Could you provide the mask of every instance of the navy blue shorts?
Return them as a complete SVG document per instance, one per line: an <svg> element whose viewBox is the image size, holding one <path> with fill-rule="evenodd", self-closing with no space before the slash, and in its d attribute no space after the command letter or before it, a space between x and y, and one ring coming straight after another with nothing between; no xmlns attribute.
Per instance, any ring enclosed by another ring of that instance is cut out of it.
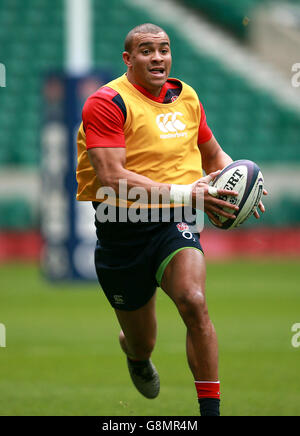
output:
<svg viewBox="0 0 300 436"><path fill-rule="evenodd" d="M112 307L121 310L135 310L143 306L151 299L160 283L165 268L172 257L179 250L186 248L194 248L203 251L199 241L199 233L193 233L190 228L195 223L189 220L178 222L173 221L171 216L170 222L110 222L100 223L95 219L96 231L98 239L95 250L95 266L99 282Z"/></svg>

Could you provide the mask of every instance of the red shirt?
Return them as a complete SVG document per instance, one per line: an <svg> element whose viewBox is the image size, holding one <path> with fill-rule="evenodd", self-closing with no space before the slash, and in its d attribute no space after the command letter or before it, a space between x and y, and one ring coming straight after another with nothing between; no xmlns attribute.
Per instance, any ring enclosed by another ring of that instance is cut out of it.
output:
<svg viewBox="0 0 300 436"><path fill-rule="evenodd" d="M126 108L122 97L113 89L104 86L98 90L88 98L83 108L82 116L86 139L87 149L97 147L126 147L123 127L126 120ZM163 103L169 103L176 100L181 91L181 86L180 82L174 79L169 79L162 88L159 97L155 97L142 87L137 85L134 85L142 94L156 102ZM212 136L212 130L207 126L205 111L200 101L201 119L198 134L198 145L206 142L210 140Z"/></svg>

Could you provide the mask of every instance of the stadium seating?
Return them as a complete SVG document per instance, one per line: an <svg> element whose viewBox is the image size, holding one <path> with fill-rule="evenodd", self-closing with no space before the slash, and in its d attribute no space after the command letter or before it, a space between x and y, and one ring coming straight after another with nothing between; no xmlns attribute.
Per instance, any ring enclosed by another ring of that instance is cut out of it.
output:
<svg viewBox="0 0 300 436"><path fill-rule="evenodd" d="M205 14L211 19L240 38L246 37L247 33L248 25L251 25L252 13L257 6L262 6L263 4L270 3L270 0L208 0L180 0L183 4L193 8L195 10ZM290 3L299 4L299 0L284 0Z"/></svg>
<svg viewBox="0 0 300 436"><path fill-rule="evenodd" d="M262 0L241 0L237 1L233 0L228 0L225 2L222 0L212 0L208 1L202 0L184 0L181 2L208 15L208 17L222 25L231 31L235 32L238 36L243 37L245 34L245 30L248 23L247 19L251 13L251 9L257 5Z"/></svg>
<svg viewBox="0 0 300 436"><path fill-rule="evenodd" d="M7 73L7 88L0 88L0 129L1 133L0 160L0 167L11 166L38 168L40 147L39 134L43 98L42 87L44 75L50 71L62 71L64 62L64 2L60 0L0 0L0 62L5 65ZM173 54L173 64L172 75L181 78L195 88L205 108L208 122L216 137L233 159L246 158L254 160L260 165L280 162L296 164L300 162L299 143L299 132L300 116L273 100L272 96L257 89L236 73L230 71L219 61L196 51L175 28L155 20L159 24L165 27L171 38ZM114 77L126 71L122 61L123 41L129 29L140 23L154 20L146 12L135 8L124 0L110 0L108 8L107 2L92 0L94 68L107 71ZM236 29L241 28L241 19L258 0L225 1L217 0L192 0L193 7L214 11L214 18ZM14 213L5 212L9 206L0 204L1 228L14 228ZM22 206L24 218L22 222L32 222L29 214L24 212L28 206ZM20 210L20 199L16 198L11 204L17 204L16 209Z"/></svg>
<svg viewBox="0 0 300 436"><path fill-rule="evenodd" d="M61 69L63 64L63 4L61 0L46 1L32 0L28 2L21 0L0 0L0 35L1 55L0 62L6 66L6 88L0 88L0 131L5 133L5 140L2 133L0 160L0 165L22 165L37 166L39 158L39 134L42 87L43 76L50 70Z"/></svg>
<svg viewBox="0 0 300 436"><path fill-rule="evenodd" d="M7 231L20 231L29 230L37 227L37 221L32 208L28 201L21 197L14 197L16 198L2 199L0 201L0 229L4 229Z"/></svg>
<svg viewBox="0 0 300 436"><path fill-rule="evenodd" d="M38 168L39 160L39 132L41 120L42 86L44 74L51 70L61 70L63 63L63 2L59 0L33 0L29 2L22 0L0 0L0 62L6 66L6 88L0 88L0 127L1 135L0 158L0 167L12 166L23 168ZM33 213L32 205L27 199L17 196L9 199L0 198L0 229L9 230L24 230L33 228L38 226L36 213Z"/></svg>

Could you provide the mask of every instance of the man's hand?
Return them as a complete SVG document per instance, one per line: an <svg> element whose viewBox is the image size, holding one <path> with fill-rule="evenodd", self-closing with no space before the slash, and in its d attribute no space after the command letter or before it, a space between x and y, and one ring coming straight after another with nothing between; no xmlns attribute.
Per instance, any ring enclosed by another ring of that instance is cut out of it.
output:
<svg viewBox="0 0 300 436"><path fill-rule="evenodd" d="M221 223L215 215L216 214L227 218L234 219L236 218L234 214L223 210L224 207L231 209L233 212L239 210L239 207L235 205L218 198L216 196L236 196L239 194L235 191L223 189L216 189L214 193L210 188L209 183L217 177L221 170L217 171L213 172L195 182L193 185L192 194L192 200L194 205L196 198L203 198L204 204L204 211L208 216L217 226L221 226ZM213 193L209 193L210 190Z"/></svg>
<svg viewBox="0 0 300 436"><path fill-rule="evenodd" d="M258 206L259 210L263 213L265 212L265 208L262 202L261 200ZM257 210L255 210L254 213L255 218L258 219L260 218L260 216ZM268 193L266 189L263 190L263 195L268 195Z"/></svg>

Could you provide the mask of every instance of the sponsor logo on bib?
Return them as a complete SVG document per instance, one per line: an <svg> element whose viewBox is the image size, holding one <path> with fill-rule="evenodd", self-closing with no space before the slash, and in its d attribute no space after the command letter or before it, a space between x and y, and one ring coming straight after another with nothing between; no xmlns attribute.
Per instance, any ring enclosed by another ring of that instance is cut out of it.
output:
<svg viewBox="0 0 300 436"><path fill-rule="evenodd" d="M183 117L183 114L180 112L175 112L173 113L171 112L166 114L159 114L156 118L156 122L159 128L163 134L159 136L163 139L181 137L186 137L188 132L185 132L186 124L180 119L177 117Z"/></svg>

